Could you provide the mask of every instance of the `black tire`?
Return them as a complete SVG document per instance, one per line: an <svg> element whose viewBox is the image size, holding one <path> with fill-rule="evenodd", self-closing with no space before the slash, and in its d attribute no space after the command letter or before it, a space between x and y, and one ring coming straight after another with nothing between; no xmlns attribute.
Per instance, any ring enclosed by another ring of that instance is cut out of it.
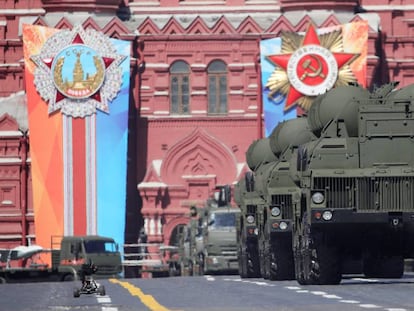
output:
<svg viewBox="0 0 414 311"><path fill-rule="evenodd" d="M239 249L239 273L242 278L253 278L261 276L260 271L260 260L258 252L258 241L248 240L246 230L245 232L245 228L241 234Z"/></svg>
<svg viewBox="0 0 414 311"><path fill-rule="evenodd" d="M296 277L299 284L304 285L336 285L340 283L342 278L340 256L335 246L321 233L316 234L311 232L311 228L307 221L306 212L301 223L301 231L299 239L299 248L296 254L298 262L296 264Z"/></svg>
<svg viewBox="0 0 414 311"><path fill-rule="evenodd" d="M247 244L247 276L248 278L252 278L261 277L260 272L260 262L257 245L257 242L251 241Z"/></svg>
<svg viewBox="0 0 414 311"><path fill-rule="evenodd" d="M239 274L241 278L254 278L259 277L261 276L260 271L260 267L259 256L257 250L257 246L255 250L250 249L253 247L245 246L246 250L242 250L241 252L241 256L239 256Z"/></svg>
<svg viewBox="0 0 414 311"><path fill-rule="evenodd" d="M192 261L189 261L188 266L188 276L194 276L194 266Z"/></svg>
<svg viewBox="0 0 414 311"><path fill-rule="evenodd" d="M269 241L269 235L264 232L260 234L259 243L259 261L260 275L265 279L269 279L270 277L270 253L269 248L270 250ZM266 223L265 228L267 228L267 224Z"/></svg>
<svg viewBox="0 0 414 311"><path fill-rule="evenodd" d="M81 297L80 296L80 290L76 288L75 288L73 292L74 299L75 298Z"/></svg>
<svg viewBox="0 0 414 311"><path fill-rule="evenodd" d="M297 281L300 285L308 285L306 278L305 280L304 261L304 256L303 252L305 248L303 238L303 227L302 229L303 222L299 223L296 229L293 233L294 243L293 247L294 257L295 273L295 277Z"/></svg>
<svg viewBox="0 0 414 311"><path fill-rule="evenodd" d="M199 261L198 269L199 267L198 275L202 276L208 271L205 271L205 265L204 256L201 252L198 259Z"/></svg>
<svg viewBox="0 0 414 311"><path fill-rule="evenodd" d="M273 239L270 247L269 262L270 260L269 271L269 280L293 280L295 277L295 273L293 255L291 238L283 238L279 238Z"/></svg>
<svg viewBox="0 0 414 311"><path fill-rule="evenodd" d="M181 275L181 271L179 270L181 270L179 266L176 262L172 262L171 264L170 262L169 269L169 275L170 277L179 276Z"/></svg>
<svg viewBox="0 0 414 311"><path fill-rule="evenodd" d="M238 269L240 278L247 278L247 258L245 252L241 249L243 248L242 245L239 245L238 250Z"/></svg>

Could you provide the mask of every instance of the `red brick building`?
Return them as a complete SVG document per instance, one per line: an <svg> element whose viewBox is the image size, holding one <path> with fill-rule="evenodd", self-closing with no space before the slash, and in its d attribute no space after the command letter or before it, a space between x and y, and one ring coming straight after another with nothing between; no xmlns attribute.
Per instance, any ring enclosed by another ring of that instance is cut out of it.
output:
<svg viewBox="0 0 414 311"><path fill-rule="evenodd" d="M131 88L128 177L127 220L125 238L126 243L136 242L140 227L144 225L150 241L174 243L176 229L187 222L187 215L190 205L203 205L206 198L212 194L216 185L235 184L247 168L244 159L246 150L252 141L262 136L262 120L259 53L259 40L279 36L281 31L305 31L311 21L318 28L367 19L369 25L367 83L371 88L384 82L396 80L403 86L414 82L414 22L414 1L356 0L331 1L255 0L64 0L3 0L0 9L0 247L14 246L27 243L28 239L35 239L30 184L30 136L25 108L23 50L20 26L25 23L61 29L70 28L78 24L101 31L109 36L131 42Z"/></svg>

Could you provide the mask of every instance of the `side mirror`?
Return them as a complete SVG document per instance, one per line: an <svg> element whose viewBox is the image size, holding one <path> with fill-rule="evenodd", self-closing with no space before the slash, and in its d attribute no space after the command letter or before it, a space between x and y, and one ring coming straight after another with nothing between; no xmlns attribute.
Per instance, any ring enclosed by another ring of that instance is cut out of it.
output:
<svg viewBox="0 0 414 311"><path fill-rule="evenodd" d="M229 203L231 202L231 187L228 185L224 185L226 186L221 187L219 193L218 205L221 206L225 206Z"/></svg>

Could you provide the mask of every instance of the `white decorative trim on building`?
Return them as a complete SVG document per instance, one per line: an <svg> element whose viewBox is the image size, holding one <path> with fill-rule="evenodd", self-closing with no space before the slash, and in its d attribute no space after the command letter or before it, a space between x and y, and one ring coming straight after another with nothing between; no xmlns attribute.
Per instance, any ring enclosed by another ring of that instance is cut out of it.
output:
<svg viewBox="0 0 414 311"><path fill-rule="evenodd" d="M0 162L1 164L10 163L8 164L17 163L22 163L22 160L19 158L12 157L8 158L7 157L3 158L4 157L0 158Z"/></svg>
<svg viewBox="0 0 414 311"><path fill-rule="evenodd" d="M141 182L137 187L138 189L151 188L166 188L167 186L168 185L162 182Z"/></svg>
<svg viewBox="0 0 414 311"><path fill-rule="evenodd" d="M255 67L255 64L253 63L231 63L227 65L229 66L227 67L242 67L240 66L245 67Z"/></svg>
<svg viewBox="0 0 414 311"><path fill-rule="evenodd" d="M170 112L168 111L154 111L154 115L169 115Z"/></svg>
<svg viewBox="0 0 414 311"><path fill-rule="evenodd" d="M167 68L168 70L169 66L170 65L163 63L145 63L145 67L148 68Z"/></svg>
<svg viewBox="0 0 414 311"><path fill-rule="evenodd" d="M191 95L207 95L207 91L193 91L192 90Z"/></svg>
<svg viewBox="0 0 414 311"><path fill-rule="evenodd" d="M23 136L23 133L20 131L0 131L0 137L19 137Z"/></svg>
<svg viewBox="0 0 414 311"><path fill-rule="evenodd" d="M256 113L247 113L243 115L246 117L257 117L258 114Z"/></svg>
<svg viewBox="0 0 414 311"><path fill-rule="evenodd" d="M155 96L168 96L169 94L169 92L167 91L156 91L152 94Z"/></svg>

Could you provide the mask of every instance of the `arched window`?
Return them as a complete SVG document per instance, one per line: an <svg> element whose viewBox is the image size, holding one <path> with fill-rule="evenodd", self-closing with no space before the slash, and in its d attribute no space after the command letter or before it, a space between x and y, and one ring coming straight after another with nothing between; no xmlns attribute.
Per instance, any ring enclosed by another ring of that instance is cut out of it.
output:
<svg viewBox="0 0 414 311"><path fill-rule="evenodd" d="M210 63L207 69L208 77L208 114L227 114L227 67L225 63L221 61L217 60Z"/></svg>
<svg viewBox="0 0 414 311"><path fill-rule="evenodd" d="M189 66L186 62L182 61L175 61L170 68L170 96L171 114L189 114L189 75L190 71Z"/></svg>

